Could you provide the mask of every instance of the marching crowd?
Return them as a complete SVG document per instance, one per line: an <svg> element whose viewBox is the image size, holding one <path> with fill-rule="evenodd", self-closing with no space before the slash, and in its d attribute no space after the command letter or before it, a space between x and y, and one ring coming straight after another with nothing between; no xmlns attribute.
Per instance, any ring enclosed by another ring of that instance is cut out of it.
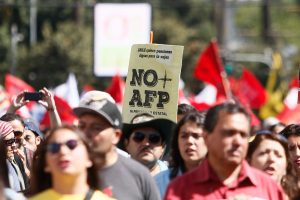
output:
<svg viewBox="0 0 300 200"><path fill-rule="evenodd" d="M111 199L128 200L191 200L230 199L239 200L257 199L275 200L300 199L300 140L300 124L292 124L286 125L280 122L270 126L256 127L251 127L251 117L245 108L237 103L227 102L216 105L205 111L199 111L187 104L178 105L177 124L170 120L161 118L156 118L148 113L137 113L129 123L123 123L120 111L112 97L107 93L100 91L90 91L83 95L78 106L73 109L74 114L79 118L77 124L62 124L57 111L53 95L47 88L42 88L42 99L37 102L45 107L50 116L51 126L46 130L40 130L38 124L30 118L25 119L16 114L17 110L28 103L24 98L24 91L15 97L6 113L0 118L0 200L21 199L44 200L48 199L75 200L107 200Z"/></svg>

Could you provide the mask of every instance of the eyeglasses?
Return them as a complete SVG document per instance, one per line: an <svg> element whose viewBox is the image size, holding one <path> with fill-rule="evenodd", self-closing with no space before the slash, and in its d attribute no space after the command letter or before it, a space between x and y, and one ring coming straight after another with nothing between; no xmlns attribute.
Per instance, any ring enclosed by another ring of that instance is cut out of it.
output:
<svg viewBox="0 0 300 200"><path fill-rule="evenodd" d="M138 131L136 132L134 132L133 139L136 143L140 143L141 142L147 137L148 140L150 144L151 144L155 145L160 143L161 141L161 135L158 133L154 133L146 134L142 132Z"/></svg>
<svg viewBox="0 0 300 200"><path fill-rule="evenodd" d="M47 146L47 151L53 154L55 154L59 152L61 148L62 145L66 145L70 150L74 150L78 145L78 141L73 139L69 140L64 143L58 143L52 142L54 143L49 143Z"/></svg>
<svg viewBox="0 0 300 200"><path fill-rule="evenodd" d="M21 131L13 131L13 132L15 136L15 137L19 137L22 136L23 132Z"/></svg>
<svg viewBox="0 0 300 200"><path fill-rule="evenodd" d="M11 138L13 139L4 140L4 143L8 146L12 146L16 141L16 139L15 138Z"/></svg>

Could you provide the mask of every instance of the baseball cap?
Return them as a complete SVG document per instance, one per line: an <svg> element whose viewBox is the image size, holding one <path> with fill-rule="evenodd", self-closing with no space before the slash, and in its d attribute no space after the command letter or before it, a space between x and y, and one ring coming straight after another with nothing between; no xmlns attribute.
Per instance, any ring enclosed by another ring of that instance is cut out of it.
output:
<svg viewBox="0 0 300 200"><path fill-rule="evenodd" d="M43 133L41 132L39 128L33 120L34 119L28 118L26 119L24 119L25 130L26 129L31 131L36 135L42 137L43 137Z"/></svg>
<svg viewBox="0 0 300 200"><path fill-rule="evenodd" d="M13 133L13 128L9 122L1 121L0 119L0 138L3 138L10 134L12 131Z"/></svg>
<svg viewBox="0 0 300 200"><path fill-rule="evenodd" d="M113 98L108 93L100 91L90 91L86 93L85 93L81 99L79 103L78 107L73 108L73 112L79 117L84 114L87 113L93 113L102 117L106 119L113 127L122 129L122 119L121 114Z"/></svg>

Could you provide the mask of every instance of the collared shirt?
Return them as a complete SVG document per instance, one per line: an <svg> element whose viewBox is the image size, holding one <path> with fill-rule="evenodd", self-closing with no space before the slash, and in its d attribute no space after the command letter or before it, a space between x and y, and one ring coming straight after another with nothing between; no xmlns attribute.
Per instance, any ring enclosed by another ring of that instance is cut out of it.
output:
<svg viewBox="0 0 300 200"><path fill-rule="evenodd" d="M13 158L9 158L6 163L7 163L9 175L9 179L10 187L14 189L16 191L21 191L25 189L25 183L23 177L23 176L19 167L16 162Z"/></svg>
<svg viewBox="0 0 300 200"><path fill-rule="evenodd" d="M169 184L164 200L200 200L223 199L227 199L232 198L239 199L238 196L242 199L267 200L271 199L274 200L284 200L284 194L282 188L273 180L266 174L251 167L250 167L246 161L243 161L240 173L237 179L232 183L228 186L223 184L210 166L206 158L196 169L183 175L178 177Z"/></svg>

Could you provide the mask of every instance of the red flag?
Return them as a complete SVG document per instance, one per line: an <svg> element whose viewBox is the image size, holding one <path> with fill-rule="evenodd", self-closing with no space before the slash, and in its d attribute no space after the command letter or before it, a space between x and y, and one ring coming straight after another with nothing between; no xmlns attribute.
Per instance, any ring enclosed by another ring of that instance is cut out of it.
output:
<svg viewBox="0 0 300 200"><path fill-rule="evenodd" d="M216 41L211 41L207 48L200 55L196 64L196 66L194 72L194 76L198 79L210 84L214 85L217 89L219 94L226 96L225 90L224 87L222 80L221 73L224 72L224 68L220 59L220 56L218 51L218 47Z"/></svg>
<svg viewBox="0 0 300 200"><path fill-rule="evenodd" d="M24 90L28 90L29 92L33 92L36 90L33 87L26 83L22 80L15 76L8 74L6 74L5 77L5 88L9 95L16 95L23 91Z"/></svg>
<svg viewBox="0 0 300 200"><path fill-rule="evenodd" d="M276 118L277 118L282 122L286 124L292 124L296 123L296 124L300 123L300 114L299 116L300 110L300 106L298 103L295 108L292 109L288 108L289 107L285 105L285 106L282 112L277 115Z"/></svg>
<svg viewBox="0 0 300 200"><path fill-rule="evenodd" d="M0 116L4 115L5 114L7 110L10 105L9 95L7 93L1 85L0 86Z"/></svg>
<svg viewBox="0 0 300 200"><path fill-rule="evenodd" d="M77 118L74 114L71 107L70 106L67 102L68 101L63 100L63 99L56 96L54 96L54 99L58 113L61 119L62 123L67 124L74 124L74 123ZM42 130L50 127L50 120L48 112L46 112L43 118L40 123L40 125Z"/></svg>
<svg viewBox="0 0 300 200"><path fill-rule="evenodd" d="M248 102L251 108L257 109L259 108L266 103L267 97L267 96L266 92L264 88L261 84L251 72L245 69L244 69L241 77L236 85L237 87L234 92L236 96L244 96Z"/></svg>
<svg viewBox="0 0 300 200"><path fill-rule="evenodd" d="M250 115L251 119L251 125L254 126L260 126L260 121L257 116L253 113L252 109L251 109L248 95L244 95L246 94L241 91L243 90L239 82L241 80L237 80L232 77L230 77L230 84L232 85L231 87L233 91L233 93L236 99L240 104L244 106L247 111Z"/></svg>
<svg viewBox="0 0 300 200"><path fill-rule="evenodd" d="M298 94L297 103L300 104L300 80L299 82L300 78L300 70L299 68L298 75Z"/></svg>
<svg viewBox="0 0 300 200"><path fill-rule="evenodd" d="M83 92L85 93L91 91L96 89L91 85L87 84L86 84L83 86Z"/></svg>
<svg viewBox="0 0 300 200"><path fill-rule="evenodd" d="M298 99L299 97L298 92L299 94L298 85L298 77L294 78L293 78L291 82L289 84L289 90L284 100L284 107L282 111L277 115L277 118L281 121L286 124L299 123L300 123L300 116L299 114L300 110L300 106L298 103Z"/></svg>
<svg viewBox="0 0 300 200"><path fill-rule="evenodd" d="M111 84L106 90L106 92L110 94L116 102L117 103L122 104L125 90L125 83L121 76L117 74L112 78L112 80Z"/></svg>

